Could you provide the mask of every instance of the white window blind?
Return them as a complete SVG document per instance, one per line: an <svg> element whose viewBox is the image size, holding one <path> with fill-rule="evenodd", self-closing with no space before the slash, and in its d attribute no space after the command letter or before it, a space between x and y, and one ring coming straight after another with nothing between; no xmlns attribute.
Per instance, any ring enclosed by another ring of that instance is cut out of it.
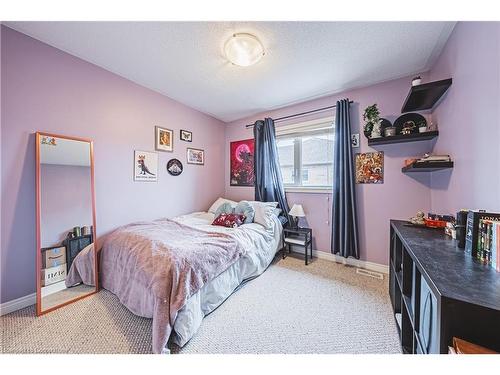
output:
<svg viewBox="0 0 500 375"><path fill-rule="evenodd" d="M282 126L276 128L277 142L280 164L285 188L316 189L330 189L333 184L333 157L334 117L328 117L319 119Z"/></svg>

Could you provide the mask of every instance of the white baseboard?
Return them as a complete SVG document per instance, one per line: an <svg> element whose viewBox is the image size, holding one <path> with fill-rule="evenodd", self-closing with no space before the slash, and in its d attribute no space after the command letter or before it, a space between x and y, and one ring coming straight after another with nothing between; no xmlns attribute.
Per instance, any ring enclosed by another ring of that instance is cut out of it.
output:
<svg viewBox="0 0 500 375"><path fill-rule="evenodd" d="M25 296L0 304L0 316L2 316L10 313L24 308L36 304L36 293L34 293L29 295Z"/></svg>
<svg viewBox="0 0 500 375"><path fill-rule="evenodd" d="M389 266L385 265L353 258L345 258L341 256L327 252L315 250L313 250L313 256L322 259L351 266L365 269L382 273L387 274L389 273ZM303 254L303 249L302 252L296 251L292 248L292 252L295 252L299 254Z"/></svg>

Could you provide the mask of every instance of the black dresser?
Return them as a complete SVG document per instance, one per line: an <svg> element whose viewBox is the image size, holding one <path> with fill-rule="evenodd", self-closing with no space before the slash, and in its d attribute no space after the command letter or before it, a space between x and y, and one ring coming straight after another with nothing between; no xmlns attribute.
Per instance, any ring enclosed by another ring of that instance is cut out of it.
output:
<svg viewBox="0 0 500 375"><path fill-rule="evenodd" d="M454 336L500 352L500 274L491 267L481 264L457 247L457 242L444 234L443 230L413 227L406 221L390 220L390 241L389 292L402 347L404 353L447 353Z"/></svg>

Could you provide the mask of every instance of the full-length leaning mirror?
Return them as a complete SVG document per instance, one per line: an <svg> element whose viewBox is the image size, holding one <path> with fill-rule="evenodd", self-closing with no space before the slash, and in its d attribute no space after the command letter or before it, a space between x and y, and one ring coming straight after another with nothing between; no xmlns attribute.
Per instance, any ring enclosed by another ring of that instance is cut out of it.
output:
<svg viewBox="0 0 500 375"><path fill-rule="evenodd" d="M98 287L97 257L94 242L96 235L93 146L91 140L37 132L36 137L36 156L37 244L36 254L37 260L37 315L43 314L96 292Z"/></svg>

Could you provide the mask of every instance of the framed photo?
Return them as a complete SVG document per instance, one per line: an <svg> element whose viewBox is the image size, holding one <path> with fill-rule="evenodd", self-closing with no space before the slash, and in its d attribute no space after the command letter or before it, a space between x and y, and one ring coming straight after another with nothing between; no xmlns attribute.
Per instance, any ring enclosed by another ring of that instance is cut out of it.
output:
<svg viewBox="0 0 500 375"><path fill-rule="evenodd" d="M370 153L356 153L356 183L361 184L383 184L383 176L384 152L372 152Z"/></svg>
<svg viewBox="0 0 500 375"><path fill-rule="evenodd" d="M183 170L183 166L180 160L179 160L175 158L174 159L170 159L167 164L166 168L169 174L173 176L177 176L181 174Z"/></svg>
<svg viewBox="0 0 500 375"><path fill-rule="evenodd" d="M143 151L135 150L134 157L134 181L138 181L157 182L158 170L158 153L156 152Z"/></svg>
<svg viewBox="0 0 500 375"><path fill-rule="evenodd" d="M187 163L190 164L204 165L204 150L201 149L187 148Z"/></svg>
<svg viewBox="0 0 500 375"><path fill-rule="evenodd" d="M192 133L191 131L183 130L181 128L180 133L180 139L183 141L188 142L192 142Z"/></svg>
<svg viewBox="0 0 500 375"><path fill-rule="evenodd" d="M232 142L230 144L230 186L254 186L254 138Z"/></svg>
<svg viewBox="0 0 500 375"><path fill-rule="evenodd" d="M173 131L169 129L163 128L156 126L155 128L156 150L163 151L172 152L173 150Z"/></svg>

